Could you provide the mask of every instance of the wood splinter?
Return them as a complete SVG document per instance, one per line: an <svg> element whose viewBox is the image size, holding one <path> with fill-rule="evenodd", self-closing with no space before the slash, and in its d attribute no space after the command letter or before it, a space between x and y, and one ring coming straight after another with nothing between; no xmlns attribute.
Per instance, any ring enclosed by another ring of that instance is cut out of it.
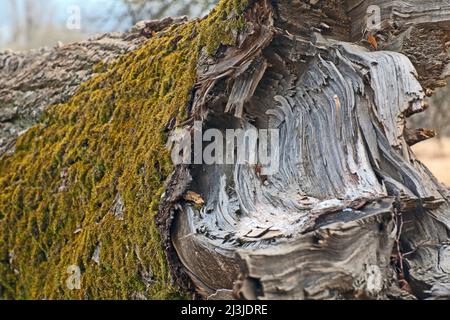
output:
<svg viewBox="0 0 450 320"><path fill-rule="evenodd" d="M406 129L405 132L405 138L408 145L411 146L415 145L423 141L436 137L436 132L433 130L424 128L421 128L417 129Z"/></svg>

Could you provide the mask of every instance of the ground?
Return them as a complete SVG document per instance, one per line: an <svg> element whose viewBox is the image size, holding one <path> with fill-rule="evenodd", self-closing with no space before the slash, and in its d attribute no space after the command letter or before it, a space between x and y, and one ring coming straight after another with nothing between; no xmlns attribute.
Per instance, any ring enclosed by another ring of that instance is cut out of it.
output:
<svg viewBox="0 0 450 320"><path fill-rule="evenodd" d="M450 138L443 138L439 139L432 139L421 143L413 147L413 149L417 156L432 172L440 181L444 183L448 186L450 186Z"/></svg>

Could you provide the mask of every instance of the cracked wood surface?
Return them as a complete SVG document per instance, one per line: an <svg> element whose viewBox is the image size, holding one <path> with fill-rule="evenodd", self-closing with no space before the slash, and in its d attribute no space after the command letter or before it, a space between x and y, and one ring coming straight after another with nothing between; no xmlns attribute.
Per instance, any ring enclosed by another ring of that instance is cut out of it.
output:
<svg viewBox="0 0 450 320"><path fill-rule="evenodd" d="M444 84L449 71L450 6L447 1L324 0L314 1L272 1L260 0L251 2L246 15L248 29L240 35L238 47L223 48L214 58L205 56L200 60L194 100L187 108L192 119L203 119L206 128L275 128L281 131L280 172L264 178L253 166L178 166L167 183L167 189L160 208L159 225L174 278L185 290L194 290L201 298L292 299L428 298L437 299L450 298L449 193L415 157L409 146L433 135L426 129L414 132L407 129L407 117L427 109L423 98L433 89ZM0 53L0 154L10 148L19 132L33 124L46 106L64 101L75 92L79 85L93 74L92 67L101 61L110 61L139 46L157 28L182 21L166 21L139 25L129 34L109 34L82 43L24 53ZM381 27L373 32L379 51L374 51L367 41L367 7L378 4L381 14ZM186 192L196 192L205 203L201 208L186 200ZM183 124L191 129L192 120Z"/></svg>
<svg viewBox="0 0 450 320"><path fill-rule="evenodd" d="M409 146L434 135L431 130L423 129L413 132L407 128L407 118L428 108L424 99L429 89L440 84L445 75L431 70L439 70L449 62L446 47L440 45L448 36L446 29L438 30L436 24L446 22L446 16L431 6L423 19L406 3L369 2L383 6L383 17L399 21L393 30L380 29L375 35L382 48L391 46L393 51L374 51L365 42L363 33L356 44L349 43L352 37L341 30L351 30L358 22L355 18L343 19L344 24L337 28L328 20L347 12L350 18L353 11L336 10L328 16L326 11L337 2L325 1L314 4L303 2L293 9L286 1L275 2L273 25L264 26L275 33L269 44L245 64L250 66L264 60L268 64L256 73L251 67L236 74L224 72L222 80L231 84L230 96L212 85L200 92L194 103L198 113L192 116L204 119L206 128L279 128L281 137L279 173L262 179L255 167L247 165L190 167L188 176L191 181L186 188L202 195L206 205L200 209L186 202L178 202L174 210L175 221L172 230L172 243L198 294L214 299L224 295L247 299L277 299L446 298L449 293L446 256L449 208L447 191L415 157ZM430 28L436 32L426 45L437 54L424 61L418 59L420 52L412 52L421 42L405 41L414 31L424 39ZM218 61L231 70L234 52ZM299 12L307 16L302 21L294 18ZM259 84L254 92L245 89L253 86L256 80ZM236 86L242 95L236 98Z"/></svg>

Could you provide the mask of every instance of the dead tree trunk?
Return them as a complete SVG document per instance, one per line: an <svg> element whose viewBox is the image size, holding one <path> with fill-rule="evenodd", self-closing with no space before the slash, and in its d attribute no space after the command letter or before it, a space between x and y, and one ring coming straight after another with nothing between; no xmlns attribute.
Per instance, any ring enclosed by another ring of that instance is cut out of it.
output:
<svg viewBox="0 0 450 320"><path fill-rule="evenodd" d="M75 94L81 84L97 73L103 71L107 65L126 53L137 49L153 34L171 25L185 21L185 18L167 18L162 20L150 21L144 21L136 25L133 29L126 33L111 33L97 36L83 42L71 44L60 44L53 48L45 48L23 52L14 52L10 51L0 52L0 156L8 149L12 147L17 136L22 132L37 123L41 114L47 106L63 103Z"/></svg>
<svg viewBox="0 0 450 320"><path fill-rule="evenodd" d="M408 129L408 117L426 109L425 97L444 84L450 70L448 49L450 38L450 4L446 1L398 1L362 0L277 1L259 0L249 2L244 14L246 29L240 32L237 46L221 46L213 57L203 53L197 65L197 79L192 100L187 107L188 120L176 127L169 122L167 129L175 140L181 128L190 135L196 130L194 120L203 120L203 130L216 127L225 135L227 129L275 129L280 131L280 148L271 150L280 154L279 172L265 176L260 165L178 165L166 182L166 190L159 205L158 225L173 278L184 292L193 291L201 298L222 298L267 299L450 298L450 193L415 157L409 146L433 135L428 129ZM0 61L13 58L13 64L2 62L2 79L0 93L3 148L12 152L12 138L29 125L46 105L66 99L92 72L82 70L107 57L115 57L141 43L142 39L131 37L132 46L122 37L119 45L97 47L98 41L32 54L40 59L36 65L17 66L18 54L2 54ZM46 76L54 74L52 64L73 72L57 81L50 81ZM94 55L71 55L86 46ZM372 18L379 25L376 29L368 23ZM51 68L36 74L43 64ZM68 55L72 62L61 66Z"/></svg>
<svg viewBox="0 0 450 320"><path fill-rule="evenodd" d="M450 7L444 0L420 5L418 1L400 2L370 1L329 1L301 2L277 1L273 7L263 1L255 4L248 15L256 27L237 50L229 49L219 61L205 70L200 66L198 87L192 114L205 120L205 127L281 129L280 173L264 178L254 166L237 165L232 168L226 166L178 168L174 180L177 186L168 196L184 192L178 189L180 184L204 197L205 206L200 210L188 202L170 200L172 213L175 218L171 240L197 291L204 297L222 297L233 292L240 298L256 299L298 298L303 299L373 297L377 298L444 297L449 296L448 201L448 192L413 155L408 144L407 117L426 109L425 94L442 83L448 72L449 60L448 51ZM379 5L381 28L369 36L376 38L376 43L368 44L368 5Z"/></svg>

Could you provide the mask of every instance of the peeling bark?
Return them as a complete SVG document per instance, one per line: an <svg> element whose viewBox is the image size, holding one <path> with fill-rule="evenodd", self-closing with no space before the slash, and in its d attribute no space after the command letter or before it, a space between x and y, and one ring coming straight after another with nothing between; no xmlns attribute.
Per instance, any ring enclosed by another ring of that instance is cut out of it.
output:
<svg viewBox="0 0 450 320"><path fill-rule="evenodd" d="M260 166L244 165L179 165L167 181L158 218L163 244L174 279L184 291L194 291L199 298L286 299L438 299L450 297L450 221L449 192L415 157L409 146L435 135L425 128L414 132L406 127L409 116L427 110L425 98L435 88L443 85L449 71L450 6L447 1L402 1L366 0L276 1L260 0L251 2L245 14L247 29L239 35L237 46L220 48L213 58L204 53L199 62L192 103L187 108L189 120L179 126L194 132L194 120L203 120L204 129L276 129L280 131L281 145L269 151L280 154L280 170L272 175L262 175ZM0 105L2 109L0 154L13 142L19 131L29 126L46 106L63 101L74 92L81 82L92 75L90 68L98 62L118 57L121 53L136 48L155 27L172 23L166 22L142 25L130 35L110 35L82 43L25 54L4 53L0 55L1 71ZM367 12L370 5L380 6L381 23L375 31L367 29ZM120 219L120 194L113 208ZM377 51L368 39L368 32L375 38ZM30 57L37 57L34 63L20 63ZM171 122L166 128L173 133L176 125Z"/></svg>
<svg viewBox="0 0 450 320"><path fill-rule="evenodd" d="M444 78L448 77L450 63L448 50L450 38L450 4L444 0L429 1L425 2L416 0L400 1L368 0L351 0L347 2L348 13L352 21L351 34L352 41L357 41L361 38L365 39L368 31L368 22L374 17L366 14L372 11L369 6L378 6L380 10L380 24L372 30L379 44L379 49L400 52L406 55L414 64L419 74L419 80L425 89L433 89L447 84Z"/></svg>
<svg viewBox="0 0 450 320"><path fill-rule="evenodd" d="M162 30L175 23L180 23L186 20L185 18L167 18L162 20L142 21L127 33L111 33L96 36L86 41L64 45L60 44L52 48L45 48L21 52L4 51L0 53L0 156L14 145L14 141L19 134L36 123L47 106L66 102L69 98L75 94L80 85L102 69L102 64L106 65L128 52L137 49L154 33Z"/></svg>
<svg viewBox="0 0 450 320"><path fill-rule="evenodd" d="M270 43L261 50L258 43L227 52L213 67L227 65L220 75L201 74L192 117L205 119L206 128L279 128L282 138L280 173L263 178L252 165L190 167L184 177L190 176L186 189L201 194L206 204L200 209L187 201L175 201L171 240L180 262L200 295L208 299L233 291L235 297L247 299L289 299L440 298L448 295L446 250L449 209L447 191L415 157L409 146L433 136L433 132L425 129L413 132L406 128L408 117L429 107L424 100L429 91L423 89L442 85L442 67L449 62L444 46L431 46L446 40L447 30L437 30L437 23L447 22L446 7L438 13L433 6L422 18L418 13L423 7L412 9L403 3L384 7L385 17L395 24L395 35L384 38L382 29L376 35L381 47L396 49L391 51L373 51L364 41L364 33L360 33L358 44L348 43L358 35L349 32L359 23L352 10L348 10L331 1L288 7L288 2L275 2L273 19L263 19ZM428 61L418 60L420 44L405 40L414 32L421 33L433 28L435 37L428 37ZM330 22L346 12L348 18L338 28ZM233 64L237 55L246 57L247 61ZM260 17L272 15L261 9ZM333 5L339 8L331 12L326 9ZM300 11L306 19L295 19ZM436 72L424 66L429 62ZM400 34L405 42L399 46Z"/></svg>

